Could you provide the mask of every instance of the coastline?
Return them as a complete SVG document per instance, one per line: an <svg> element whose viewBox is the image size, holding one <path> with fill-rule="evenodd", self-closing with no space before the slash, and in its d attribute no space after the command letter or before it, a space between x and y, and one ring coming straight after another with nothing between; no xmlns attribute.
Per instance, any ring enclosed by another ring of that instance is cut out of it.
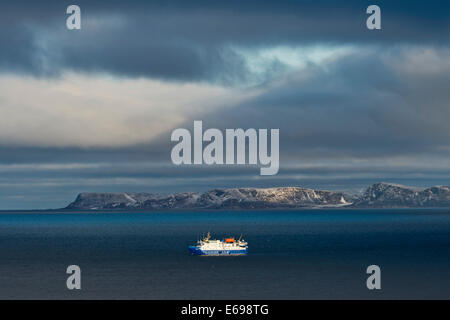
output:
<svg viewBox="0 0 450 320"><path fill-rule="evenodd" d="M0 215L5 214L44 214L48 215L53 214L97 214L121 214L125 213L130 214L137 213L141 214L162 213L200 213L222 213L227 212L231 213L242 212L256 212L260 211L265 212L272 212L274 211L287 212L323 211L402 211L418 211L422 210L433 211L446 211L447 209L450 215L450 207L355 207L347 206L345 207L314 207L292 208L273 208L231 209L227 208L211 209L157 209L153 210L145 209L116 209L118 210L110 209L86 210L58 209L14 210L0 210Z"/></svg>

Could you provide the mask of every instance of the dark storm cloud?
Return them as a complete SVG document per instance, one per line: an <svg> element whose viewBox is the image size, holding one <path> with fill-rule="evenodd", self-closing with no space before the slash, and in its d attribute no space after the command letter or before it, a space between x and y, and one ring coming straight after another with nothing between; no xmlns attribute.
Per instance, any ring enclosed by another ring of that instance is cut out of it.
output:
<svg viewBox="0 0 450 320"><path fill-rule="evenodd" d="M16 1L3 4L0 13L0 66L3 70L18 71L43 75L55 75L63 70L94 71L103 71L129 76L142 76L181 80L203 80L230 83L245 80L248 72L245 62L241 56L232 50L233 46L252 48L325 42L352 43L416 43L449 44L449 3L445 1L376 1L382 9L382 31L368 31L365 26L365 8L372 3L365 1L244 1L81 1L75 1L82 9L82 31L67 31L65 25L65 8L70 4L63 1Z"/></svg>

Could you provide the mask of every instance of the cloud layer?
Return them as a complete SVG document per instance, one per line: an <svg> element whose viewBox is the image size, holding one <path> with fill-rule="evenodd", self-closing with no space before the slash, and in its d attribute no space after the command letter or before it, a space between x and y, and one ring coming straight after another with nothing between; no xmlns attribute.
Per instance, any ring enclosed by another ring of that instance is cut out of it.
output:
<svg viewBox="0 0 450 320"><path fill-rule="evenodd" d="M367 1L345 1L338 4L334 1L268 1L264 0L236 1L209 0L181 1L91 1L81 0L77 2L82 10L82 31L68 31L65 26L66 4L60 1L45 1L33 2L21 0L5 4L0 12L0 69L42 75L58 74L64 70L81 71L100 71L135 77L141 76L184 81L214 81L230 85L245 82L248 72L248 66L234 48L254 49L296 44L307 45L312 43L367 44L448 44L450 26L448 15L450 4L443 1L377 1L382 9L382 31L370 32L365 26Z"/></svg>

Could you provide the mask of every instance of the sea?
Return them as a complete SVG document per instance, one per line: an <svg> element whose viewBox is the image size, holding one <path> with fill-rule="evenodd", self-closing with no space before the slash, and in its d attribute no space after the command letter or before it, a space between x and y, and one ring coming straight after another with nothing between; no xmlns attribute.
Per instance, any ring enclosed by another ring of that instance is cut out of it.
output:
<svg viewBox="0 0 450 320"><path fill-rule="evenodd" d="M303 210L134 212L21 212L0 212L0 299L255 299L450 299L450 209L307 209ZM196 243L197 239L208 232L218 240L228 236L243 237L249 244L249 254L245 256L191 256L187 247ZM69 276L66 272L69 265L78 265L81 271L81 290L69 290L65 284ZM367 266L379 265L381 289L368 290L367 283Z"/></svg>

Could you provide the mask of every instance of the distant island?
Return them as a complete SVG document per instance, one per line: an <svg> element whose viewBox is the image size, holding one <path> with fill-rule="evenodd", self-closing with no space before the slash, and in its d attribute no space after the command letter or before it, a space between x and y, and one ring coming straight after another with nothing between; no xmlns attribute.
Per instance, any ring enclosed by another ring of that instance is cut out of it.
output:
<svg viewBox="0 0 450 320"><path fill-rule="evenodd" d="M64 210L156 210L201 209L227 209L231 210L248 209L328 208L346 207L351 208L401 208L450 207L450 186L438 186L427 188L410 187L389 183L377 183L372 185L361 195L353 195L338 191L315 190L307 188L295 187L255 188L230 188L216 189L205 192L186 192L163 195L148 193L82 193L78 195L74 202L70 203Z"/></svg>

